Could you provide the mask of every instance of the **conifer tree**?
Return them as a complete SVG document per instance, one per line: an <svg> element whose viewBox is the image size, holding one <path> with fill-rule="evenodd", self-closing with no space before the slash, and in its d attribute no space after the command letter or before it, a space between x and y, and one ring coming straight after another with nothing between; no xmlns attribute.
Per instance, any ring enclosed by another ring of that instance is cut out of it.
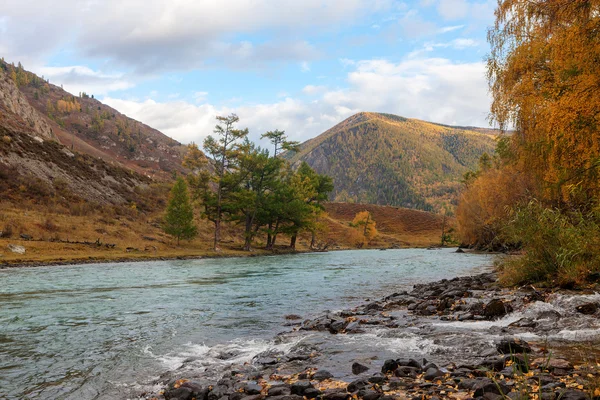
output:
<svg viewBox="0 0 600 400"><path fill-rule="evenodd" d="M188 188L186 182L183 178L179 177L176 181L171 191L171 197L169 201L164 219L163 230L168 234L176 238L178 246L181 239L189 240L193 238L197 235L197 228L194 223L193 218L193 210L188 193Z"/></svg>

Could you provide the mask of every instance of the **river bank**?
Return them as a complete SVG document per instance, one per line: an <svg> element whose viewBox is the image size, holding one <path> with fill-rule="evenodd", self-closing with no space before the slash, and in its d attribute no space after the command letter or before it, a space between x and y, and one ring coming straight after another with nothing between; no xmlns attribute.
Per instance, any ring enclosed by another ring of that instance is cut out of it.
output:
<svg viewBox="0 0 600 400"><path fill-rule="evenodd" d="M369 301L355 308L328 312L305 321L300 315L288 315L284 330L274 340L274 346L239 364L240 354L233 352L212 355L224 362L217 364L206 364L202 356L184 360L176 370L163 375L155 381L156 390L142 394L141 398L217 400L296 400L318 398L333 400L362 399L366 400L467 398L500 399L591 399L600 397L600 330L598 285L581 292L542 290L530 287L513 290L501 288L494 272L415 285L412 289L397 292L375 301Z"/></svg>

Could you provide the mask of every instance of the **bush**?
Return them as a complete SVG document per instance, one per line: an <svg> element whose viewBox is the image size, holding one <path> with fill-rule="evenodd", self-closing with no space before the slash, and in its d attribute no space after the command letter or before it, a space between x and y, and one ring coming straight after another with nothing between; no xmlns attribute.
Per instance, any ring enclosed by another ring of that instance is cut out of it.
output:
<svg viewBox="0 0 600 400"><path fill-rule="evenodd" d="M504 232L506 239L521 243L526 252L522 256L504 261L501 265L501 281L509 285L542 282L565 287L584 282L589 275L595 272L600 272L600 207L596 206L592 211L585 213L578 210L565 212L557 209L545 207L536 200L514 208Z"/></svg>

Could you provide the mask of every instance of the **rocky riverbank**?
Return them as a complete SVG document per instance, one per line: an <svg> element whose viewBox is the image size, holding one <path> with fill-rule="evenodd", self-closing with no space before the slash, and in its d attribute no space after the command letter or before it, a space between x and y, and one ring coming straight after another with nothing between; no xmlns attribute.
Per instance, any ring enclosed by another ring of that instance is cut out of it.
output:
<svg viewBox="0 0 600 400"><path fill-rule="evenodd" d="M140 397L188 400L296 400L319 398L326 400L363 399L368 400L415 399L558 399L567 400L600 398L600 319L600 296L593 290L582 292L554 292L531 287L514 290L502 289L493 273L479 275L416 285L409 291L397 292L377 301L371 301L352 309L330 312L302 321L300 316L287 315L287 330L278 335L272 348L257 354L250 360L244 360L233 352L216 355L225 362L217 365L206 365L201 358L185 360L178 370L167 373L154 382L161 388Z"/></svg>

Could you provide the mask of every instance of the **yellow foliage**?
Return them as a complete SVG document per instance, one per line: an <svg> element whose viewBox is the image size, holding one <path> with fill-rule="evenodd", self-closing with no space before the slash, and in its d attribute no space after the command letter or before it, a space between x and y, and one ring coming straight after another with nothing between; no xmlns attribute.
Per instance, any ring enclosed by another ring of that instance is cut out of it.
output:
<svg viewBox="0 0 600 400"><path fill-rule="evenodd" d="M526 196L531 186L528 179L527 175L523 174L513 167L506 167L502 169L491 169L484 172L462 192L456 212L456 217L458 224L458 233L461 240L464 244L474 245L479 248L495 248L499 243L502 226L506 223L511 206L515 204Z"/></svg>
<svg viewBox="0 0 600 400"><path fill-rule="evenodd" d="M352 226L356 228L356 237L352 239L354 239L357 243L361 243L365 244L377 236L378 233L376 227L376 223L373 218L370 212L365 210L360 212L356 214L352 222Z"/></svg>
<svg viewBox="0 0 600 400"><path fill-rule="evenodd" d="M56 106L56 110L59 112L68 114L74 111L79 111L81 107L79 103L75 100L76 101L72 101L58 100Z"/></svg>
<svg viewBox="0 0 600 400"><path fill-rule="evenodd" d="M490 116L504 128L517 128L513 139L522 171L530 172L543 184L538 196L553 204L576 205L584 204L600 195L600 136L598 132L600 121L600 97L597 92L600 85L600 44L597 33L600 28L600 0L539 0L500 0L496 12L496 22L488 37L493 51L488 60L488 74L493 100Z"/></svg>

